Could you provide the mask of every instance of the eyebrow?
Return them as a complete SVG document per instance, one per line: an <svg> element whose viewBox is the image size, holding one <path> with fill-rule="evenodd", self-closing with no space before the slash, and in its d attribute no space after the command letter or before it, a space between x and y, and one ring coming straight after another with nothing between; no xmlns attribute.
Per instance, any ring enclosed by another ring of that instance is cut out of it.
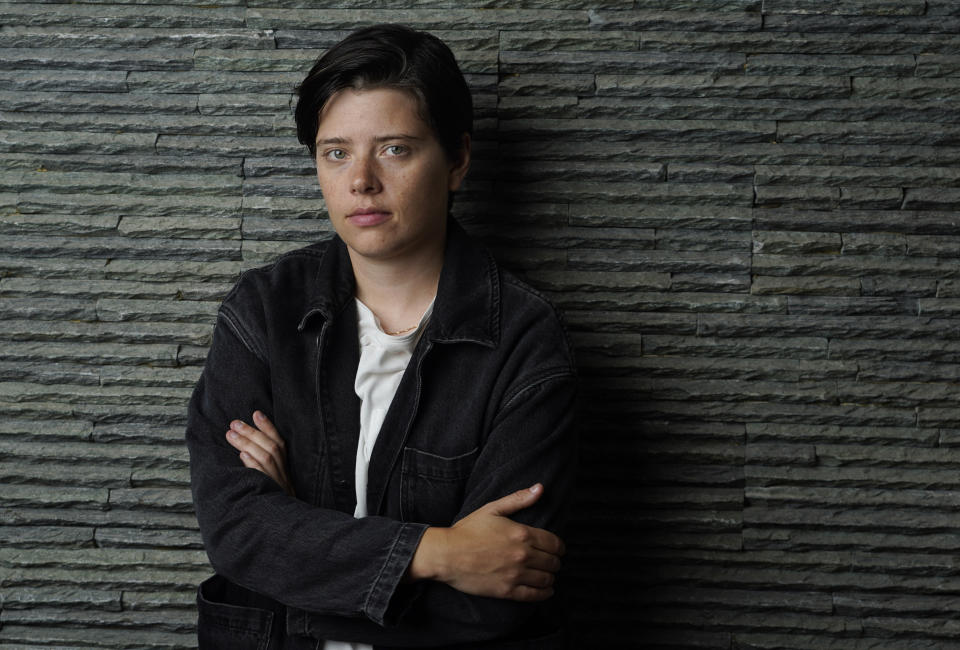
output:
<svg viewBox="0 0 960 650"><path fill-rule="evenodd" d="M392 140L403 140L420 141L424 138L407 134L397 133L399 134L388 134L374 137L374 142L382 142ZM349 139L341 137L330 137L332 138L317 139L316 144L321 146L346 144L351 143Z"/></svg>

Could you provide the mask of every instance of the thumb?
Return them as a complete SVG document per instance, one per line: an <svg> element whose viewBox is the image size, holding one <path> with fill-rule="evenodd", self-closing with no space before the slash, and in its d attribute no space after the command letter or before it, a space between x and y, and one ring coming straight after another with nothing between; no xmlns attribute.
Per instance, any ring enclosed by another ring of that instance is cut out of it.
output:
<svg viewBox="0 0 960 650"><path fill-rule="evenodd" d="M505 516L511 515L536 503L542 495L544 489L541 483L537 483L529 488L519 490L511 494L501 498L488 504L492 514L496 515Z"/></svg>

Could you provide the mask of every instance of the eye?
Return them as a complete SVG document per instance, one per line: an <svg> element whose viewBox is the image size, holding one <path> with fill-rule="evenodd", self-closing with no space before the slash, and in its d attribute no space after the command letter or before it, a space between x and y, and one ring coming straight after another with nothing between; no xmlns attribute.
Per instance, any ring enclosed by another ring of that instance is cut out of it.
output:
<svg viewBox="0 0 960 650"><path fill-rule="evenodd" d="M325 157L332 160L341 160L345 159L346 155L345 151L341 149L333 149L325 152Z"/></svg>
<svg viewBox="0 0 960 650"><path fill-rule="evenodd" d="M404 145L398 145L390 145L385 149L389 155L396 156L402 155L408 152L408 148Z"/></svg>

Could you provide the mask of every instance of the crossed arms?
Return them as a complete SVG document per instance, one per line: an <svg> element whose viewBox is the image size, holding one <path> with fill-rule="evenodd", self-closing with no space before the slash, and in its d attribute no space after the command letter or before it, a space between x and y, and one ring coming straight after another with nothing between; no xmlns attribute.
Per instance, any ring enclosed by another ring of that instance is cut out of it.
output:
<svg viewBox="0 0 960 650"><path fill-rule="evenodd" d="M443 582L463 593L527 602L545 600L553 595L554 578L565 550L562 540L551 532L512 521L509 516L536 503L543 493L543 486L538 483L529 488L515 492L483 506L449 527L430 527L424 533L407 571L407 578L414 581L423 579ZM229 444L236 448L245 467L257 470L272 478L288 494L293 496L293 489L286 471L286 451L283 439L272 422L260 410L253 412L252 425L240 420L233 420L226 435Z"/></svg>

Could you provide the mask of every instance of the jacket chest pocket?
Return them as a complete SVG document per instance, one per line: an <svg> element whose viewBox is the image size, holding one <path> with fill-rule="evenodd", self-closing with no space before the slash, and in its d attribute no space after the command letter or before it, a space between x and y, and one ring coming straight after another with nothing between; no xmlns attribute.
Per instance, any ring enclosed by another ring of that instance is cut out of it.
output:
<svg viewBox="0 0 960 650"><path fill-rule="evenodd" d="M404 521L440 526L449 526L462 507L466 483L471 473L479 452L479 448L458 456L444 457L407 446L403 452L401 472L401 516Z"/></svg>

